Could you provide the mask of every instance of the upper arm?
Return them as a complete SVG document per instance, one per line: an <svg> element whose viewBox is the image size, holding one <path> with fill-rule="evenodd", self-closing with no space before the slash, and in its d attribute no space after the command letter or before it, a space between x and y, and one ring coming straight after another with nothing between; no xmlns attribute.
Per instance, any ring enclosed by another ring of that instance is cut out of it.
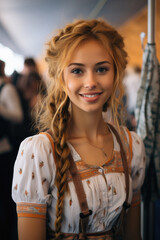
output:
<svg viewBox="0 0 160 240"><path fill-rule="evenodd" d="M46 221L44 219L38 218L20 217L18 217L18 232L19 240L46 240Z"/></svg>
<svg viewBox="0 0 160 240"><path fill-rule="evenodd" d="M131 207L128 211L126 215L125 224L124 229L125 227L125 233L124 231L125 239L126 240L136 240L134 239L139 240L141 239L141 234L140 221L141 223L140 218L140 204L134 207Z"/></svg>

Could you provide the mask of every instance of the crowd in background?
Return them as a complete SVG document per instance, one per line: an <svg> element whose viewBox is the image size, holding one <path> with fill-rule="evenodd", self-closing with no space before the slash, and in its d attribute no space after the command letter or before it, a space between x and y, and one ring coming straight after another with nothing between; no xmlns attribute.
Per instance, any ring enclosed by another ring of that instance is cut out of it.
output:
<svg viewBox="0 0 160 240"><path fill-rule="evenodd" d="M26 58L24 61L24 66L22 72L14 71L11 76L6 76L5 71L5 62L0 59L0 162L1 166L0 183L1 194L0 201L0 223L1 239L10 240L18 240L17 232L17 228L16 207L11 197L11 189L13 172L13 168L16 157L20 143L27 137L37 133L33 126L33 112L39 95L44 95L46 90L45 82L38 70L36 61L32 58Z"/></svg>

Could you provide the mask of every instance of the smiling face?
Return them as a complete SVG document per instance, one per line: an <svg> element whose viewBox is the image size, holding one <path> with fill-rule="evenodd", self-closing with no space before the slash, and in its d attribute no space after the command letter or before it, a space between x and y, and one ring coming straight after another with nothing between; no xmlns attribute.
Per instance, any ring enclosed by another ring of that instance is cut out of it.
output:
<svg viewBox="0 0 160 240"><path fill-rule="evenodd" d="M71 102L73 110L78 108L86 112L90 112L102 110L104 103L108 100L112 93L114 78L114 64L112 59L106 50L101 43L93 39L89 39L91 40L86 40L81 43L75 50L68 64L63 73L66 90Z"/></svg>

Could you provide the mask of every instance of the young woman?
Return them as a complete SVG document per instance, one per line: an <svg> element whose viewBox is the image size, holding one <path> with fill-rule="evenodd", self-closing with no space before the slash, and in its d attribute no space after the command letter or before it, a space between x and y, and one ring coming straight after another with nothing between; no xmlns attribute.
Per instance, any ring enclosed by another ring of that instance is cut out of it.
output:
<svg viewBox="0 0 160 240"><path fill-rule="evenodd" d="M15 165L12 192L13 199L17 204L19 240L70 239L140 239L140 190L144 180L145 158L144 147L142 142L135 132L130 132L123 126L119 125L119 116L121 99L123 95L123 73L127 63L127 55L124 49L123 39L115 29L102 20L79 20L68 25L49 41L46 55L51 81L48 91L48 95L42 104L37 123L40 132L50 129L49 133L35 135L24 140L21 144ZM102 113L107 111L108 106L111 110L113 126L105 122ZM124 229L123 234L119 234L119 229Z"/></svg>

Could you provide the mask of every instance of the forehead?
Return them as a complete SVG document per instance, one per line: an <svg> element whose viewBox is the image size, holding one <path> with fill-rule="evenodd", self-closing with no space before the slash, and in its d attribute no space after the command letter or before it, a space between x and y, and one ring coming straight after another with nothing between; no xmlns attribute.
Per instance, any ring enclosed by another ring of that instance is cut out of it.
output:
<svg viewBox="0 0 160 240"><path fill-rule="evenodd" d="M78 61L83 62L94 61L103 61L108 60L112 62L112 58L109 53L106 47L99 41L95 39L86 39L88 40L84 40L81 42L79 44L73 51L70 57L69 63Z"/></svg>

